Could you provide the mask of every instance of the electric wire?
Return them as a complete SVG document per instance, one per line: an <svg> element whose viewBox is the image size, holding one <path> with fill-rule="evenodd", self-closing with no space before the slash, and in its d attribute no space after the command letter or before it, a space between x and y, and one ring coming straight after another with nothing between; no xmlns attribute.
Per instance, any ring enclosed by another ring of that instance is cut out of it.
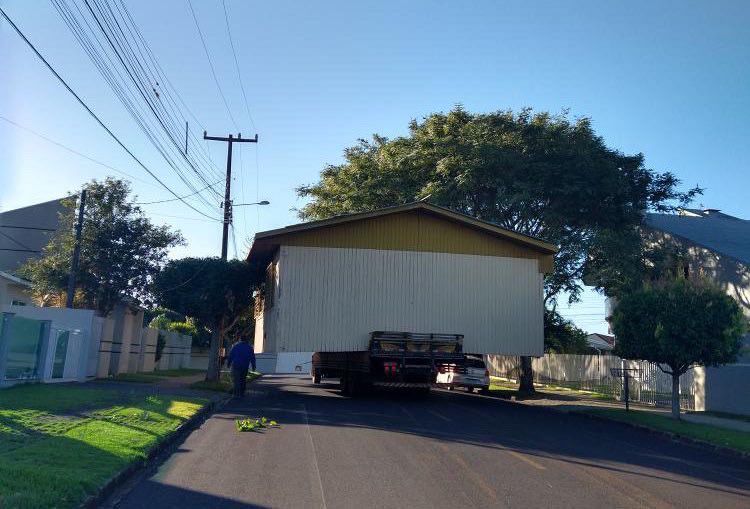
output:
<svg viewBox="0 0 750 509"><path fill-rule="evenodd" d="M226 0L222 0L222 3L225 21L228 36L236 70L246 112L254 130L256 130L255 124L250 110L240 70L240 68L231 32L228 12L226 4Z"/></svg>
<svg viewBox="0 0 750 509"><path fill-rule="evenodd" d="M97 160L46 136L14 121L4 116L0 115L0 119L16 127L65 150L96 164L134 180L151 186L157 186L155 184L113 167L112 166Z"/></svg>
<svg viewBox="0 0 750 509"><path fill-rule="evenodd" d="M196 189L167 152L168 148L163 145L144 115L138 111L136 105L137 101L127 95L127 83L101 42L95 35L93 37L101 50L100 55L95 49L86 31L67 5L64 0L52 0L59 13L92 61L136 122L142 131L187 187L192 190ZM88 20L75 2L74 4L85 24L93 34L95 33ZM101 55L105 57L112 65L107 65ZM114 73L120 78L123 84L116 80Z"/></svg>
<svg viewBox="0 0 750 509"><path fill-rule="evenodd" d="M86 103L71 87L45 58L8 15L0 6L0 13L24 42L44 64L48 69L66 89L87 112L128 155L166 190L176 198L196 212L212 221L221 221L199 210L183 199L168 186L129 149L110 129L94 112Z"/></svg>
<svg viewBox="0 0 750 509"><path fill-rule="evenodd" d="M133 205L147 205L164 203L176 201L179 199L177 198L173 198L171 199L159 200L155 201L143 202L134 202ZM193 196L205 190L210 186L214 186L220 183L220 182L216 182L205 188L200 189L194 193L183 196L179 198L188 198Z"/></svg>
<svg viewBox="0 0 750 509"><path fill-rule="evenodd" d="M235 128L239 130L237 123L235 120L222 89L219 81L205 41L205 39L201 29L196 15L191 0L187 0L188 5L197 30L206 56L211 70L212 75L230 119Z"/></svg>

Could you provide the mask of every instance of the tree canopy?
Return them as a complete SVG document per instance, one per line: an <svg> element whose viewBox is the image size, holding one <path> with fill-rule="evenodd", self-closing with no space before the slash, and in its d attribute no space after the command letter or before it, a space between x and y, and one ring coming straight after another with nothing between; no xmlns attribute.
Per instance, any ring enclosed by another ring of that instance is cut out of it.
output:
<svg viewBox="0 0 750 509"><path fill-rule="evenodd" d="M182 236L168 227L153 225L137 205L129 200L130 185L122 180L108 178L103 181L93 180L86 185L87 197L84 212L79 268L76 279L75 306L92 308L105 315L123 298L143 299L148 295L149 285L166 260L168 249L184 242ZM74 227L77 217L77 194L63 200L64 210L60 217L60 230L45 248L41 258L29 262L20 270L21 274L32 282L34 291L41 298L60 300L67 289L67 282L75 242Z"/></svg>
<svg viewBox="0 0 750 509"><path fill-rule="evenodd" d="M636 229L645 210L665 211L690 200L700 189L678 191L679 181L671 172L659 172L645 167L643 154L627 155L609 147L593 129L591 120L585 117L573 119L565 112L558 115L527 109L474 114L457 107L447 113L436 113L409 124L409 135L391 139L377 135L345 150L343 163L326 167L317 183L298 187L298 195L310 201L298 211L302 219L319 219L340 214L365 211L422 199L528 235L539 237L561 247L555 258L555 270L545 278L545 299L549 301L565 291L576 301L582 289L579 279L587 273L600 290L618 282L633 265L618 262L624 243L629 251L638 252L639 239Z"/></svg>
<svg viewBox="0 0 750 509"><path fill-rule="evenodd" d="M588 346L586 338L586 333L581 329L576 327L571 321L564 319L556 310L552 309L550 310L545 310L544 323L544 342L545 352L551 353L574 354L582 354L588 352Z"/></svg>
<svg viewBox="0 0 750 509"><path fill-rule="evenodd" d="M746 320L737 302L720 290L705 282L691 282L684 279L678 279L654 286L648 286L623 296L613 314L613 328L617 337L616 354L627 359L642 359L657 363L662 370L673 377L673 413L679 418L679 376L695 365L714 366L734 362L742 345L741 337L745 329Z"/></svg>
<svg viewBox="0 0 750 509"><path fill-rule="evenodd" d="M219 369L218 358L221 338L244 321L252 311L253 291L257 284L255 273L247 262L235 260L228 261L217 258L186 258L169 261L154 281L152 292L159 305L178 312L195 319L196 325L205 327L211 331L211 336L207 380L218 380Z"/></svg>

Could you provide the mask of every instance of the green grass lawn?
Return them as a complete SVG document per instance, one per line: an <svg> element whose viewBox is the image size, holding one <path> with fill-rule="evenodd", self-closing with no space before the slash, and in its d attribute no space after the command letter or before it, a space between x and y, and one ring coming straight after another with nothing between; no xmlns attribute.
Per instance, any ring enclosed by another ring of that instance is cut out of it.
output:
<svg viewBox="0 0 750 509"><path fill-rule="evenodd" d="M158 382L166 378L190 376L202 373L205 373L205 370L184 368L179 369L163 370L145 373L125 373L115 376L111 380L128 382L151 383Z"/></svg>
<svg viewBox="0 0 750 509"><path fill-rule="evenodd" d="M745 432L730 430L707 425L692 423L684 421L678 421L670 417L658 415L644 411L628 411L617 409L590 409L580 410L585 413L599 416L618 421L637 424L661 431L670 432L680 436L699 440L720 446L731 448L743 452L750 453L750 434Z"/></svg>
<svg viewBox="0 0 750 509"><path fill-rule="evenodd" d="M216 382L210 382L203 380L193 383L189 386L194 389L205 390L220 392L231 392L233 385L230 374L227 372L222 372L221 375L220 380ZM249 371L247 377L248 384L261 376L260 372Z"/></svg>
<svg viewBox="0 0 750 509"><path fill-rule="evenodd" d="M76 507L115 474L133 462L145 458L147 452L206 404L206 400L165 395L149 396L122 393L114 390L90 389L83 386L48 384L34 384L0 390L0 508L54 508Z"/></svg>

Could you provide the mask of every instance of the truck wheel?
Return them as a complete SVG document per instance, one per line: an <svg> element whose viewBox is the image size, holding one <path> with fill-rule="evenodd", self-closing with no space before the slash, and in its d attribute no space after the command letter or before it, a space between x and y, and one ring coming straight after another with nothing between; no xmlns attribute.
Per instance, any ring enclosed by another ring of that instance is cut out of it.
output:
<svg viewBox="0 0 750 509"><path fill-rule="evenodd" d="M454 391L454 387L453 385L449 385L448 388L448 390L452 391L453 389Z"/></svg>
<svg viewBox="0 0 750 509"><path fill-rule="evenodd" d="M317 385L321 383L321 374L319 370L313 370L312 375L312 380L313 384Z"/></svg>

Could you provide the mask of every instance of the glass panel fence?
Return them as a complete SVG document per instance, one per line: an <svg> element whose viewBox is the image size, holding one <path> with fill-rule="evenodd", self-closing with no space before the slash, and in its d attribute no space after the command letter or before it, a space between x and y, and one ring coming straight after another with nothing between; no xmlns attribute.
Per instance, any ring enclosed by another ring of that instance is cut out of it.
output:
<svg viewBox="0 0 750 509"><path fill-rule="evenodd" d="M14 380L34 379L39 377L40 368L39 364L42 357L41 350L43 343L44 322L13 316L10 321L5 337L8 342L5 379Z"/></svg>

